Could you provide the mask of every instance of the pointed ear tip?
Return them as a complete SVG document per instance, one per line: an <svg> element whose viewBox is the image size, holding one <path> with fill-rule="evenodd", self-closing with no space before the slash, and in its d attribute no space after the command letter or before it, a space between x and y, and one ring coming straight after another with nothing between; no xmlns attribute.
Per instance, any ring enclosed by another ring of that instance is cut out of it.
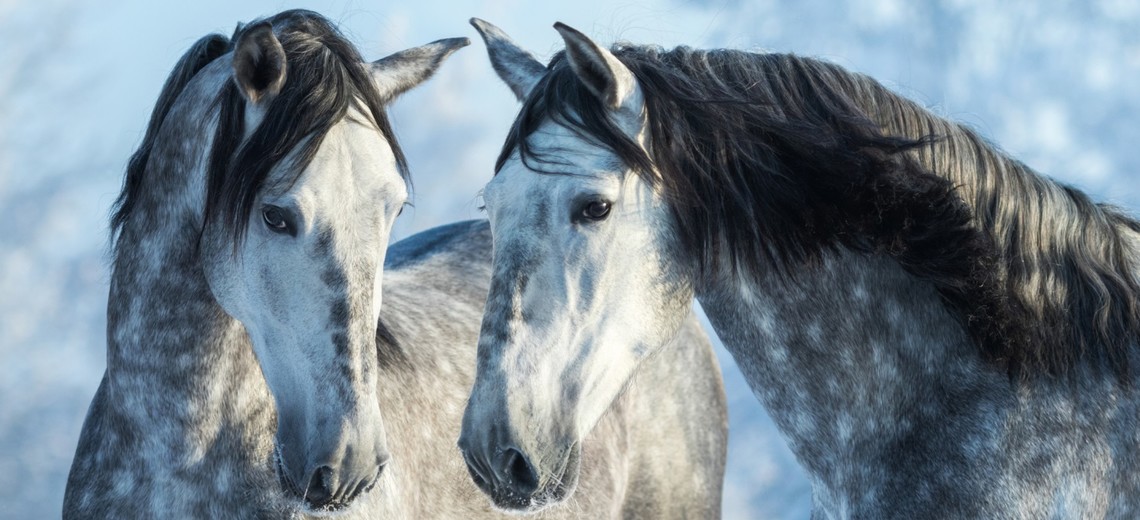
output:
<svg viewBox="0 0 1140 520"><path fill-rule="evenodd" d="M583 33L566 24L561 22L556 22L553 27L562 34L574 34L579 35Z"/></svg>
<svg viewBox="0 0 1140 520"><path fill-rule="evenodd" d="M578 40L589 39L583 33L561 22L556 22L553 27L558 31L562 38L568 42L571 40Z"/></svg>
<svg viewBox="0 0 1140 520"><path fill-rule="evenodd" d="M273 29L271 22L264 20L249 26L243 27L242 30L245 35L252 35L267 32L272 35Z"/></svg>
<svg viewBox="0 0 1140 520"><path fill-rule="evenodd" d="M242 55L251 52L256 48L261 48L263 53L267 48L270 53L277 54L272 51L281 49L281 44L274 33L272 25L267 21L262 21L255 24L243 28L241 33L233 44L233 49L235 52L235 56Z"/></svg>
<svg viewBox="0 0 1140 520"><path fill-rule="evenodd" d="M431 44L442 46L450 50L453 50L468 46L471 44L470 38L464 37L456 37L452 38L448 38L437 40Z"/></svg>
<svg viewBox="0 0 1140 520"><path fill-rule="evenodd" d="M503 33L498 27L484 20L474 17L469 20L469 22L485 40L498 34Z"/></svg>

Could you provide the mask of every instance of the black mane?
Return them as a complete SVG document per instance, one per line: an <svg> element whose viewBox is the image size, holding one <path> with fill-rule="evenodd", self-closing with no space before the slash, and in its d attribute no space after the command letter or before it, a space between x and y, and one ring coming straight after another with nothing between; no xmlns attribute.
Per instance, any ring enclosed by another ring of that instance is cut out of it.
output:
<svg viewBox="0 0 1140 520"><path fill-rule="evenodd" d="M325 18L313 11L293 10L280 13L267 19L284 49L288 66L285 83L280 93L271 100L264 119L246 142L242 143L245 101L234 82L228 82L219 95L221 114L209 161L208 184L205 213L207 221L217 218L233 232L236 246L242 240L255 199L271 170L291 153L297 153L291 170L297 176L312 159L330 128L344 117L351 106L370 116L392 149L401 175L408 182L406 162L384 110L385 104L355 47ZM239 40L241 26L233 41Z"/></svg>
<svg viewBox="0 0 1140 520"><path fill-rule="evenodd" d="M245 101L233 82L227 82L217 97L220 117L209 158L205 220L218 219L232 231L236 245L242 238L256 197L271 170L296 149L292 172L297 176L311 160L331 126L343 118L351 106L370 116L391 148L402 176L409 183L405 157L396 139L384 109L385 104L355 48L327 19L312 11L293 10L280 13L267 19L285 50L288 67L285 83L280 93L270 102L264 120L243 145ZM134 210L151 152L167 114L191 79L205 66L230 51L244 27L239 25L232 40L217 34L208 35L195 43L178 62L161 91L142 142L130 159L122 190L114 204L111 220L112 235L117 234Z"/></svg>
<svg viewBox="0 0 1140 520"><path fill-rule="evenodd" d="M1140 224L1113 209L1092 203L1084 194L1043 177L1003 155L967 129L934 116L868 78L824 62L785 54L758 54L740 51L618 46L612 52L635 74L647 102L649 153L620 131L597 99L578 80L561 52L552 59L547 73L527 98L499 157L496 170L517 150L523 161L551 162L553 154L532 148L527 139L549 118L608 148L669 200L681 245L705 275L722 262L752 274L817 261L824 252L840 247L891 256L912 274L933 284L973 337L985 357L1016 373L1062 374L1080 360L1128 379L1128 349L1140 342L1140 287L1121 230L1140 230ZM1042 226L1061 226L1062 234Z"/></svg>
<svg viewBox="0 0 1140 520"><path fill-rule="evenodd" d="M120 230L134 209L147 165L158 134L168 113L188 83L200 70L220 56L230 51L230 40L219 34L210 34L200 39L179 59L160 92L159 97L153 110L141 144L129 160L121 192L114 203L112 209L111 225L112 237Z"/></svg>

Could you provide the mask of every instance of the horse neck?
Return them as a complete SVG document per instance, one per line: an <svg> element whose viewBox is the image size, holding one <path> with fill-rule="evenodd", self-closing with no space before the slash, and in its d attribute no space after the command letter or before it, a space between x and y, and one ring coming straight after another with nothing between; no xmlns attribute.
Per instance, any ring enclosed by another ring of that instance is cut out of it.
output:
<svg viewBox="0 0 1140 520"><path fill-rule="evenodd" d="M175 106L149 160L144 189L130 219L125 223L117 241L108 307L107 389L111 403L140 424L163 424L147 433L172 432L182 438L193 429L204 444L224 426L253 420L260 429L271 426L272 403L243 327L223 311L212 296L196 253L205 191L204 168L210 137L217 119L209 89L198 88Z"/></svg>
<svg viewBox="0 0 1140 520"><path fill-rule="evenodd" d="M873 467L906 431L899 425L916 424L945 412L937 407L949 396L961 395L964 402L976 401L978 389L1004 383L1005 374L984 365L959 322L943 306L935 289L907 274L892 260L845 251L826 254L819 264L747 279L726 273L698 288L698 299L714 327L802 464L817 482L817 493L840 492L860 496L851 486L874 486L874 478L850 473Z"/></svg>
<svg viewBox="0 0 1140 520"><path fill-rule="evenodd" d="M974 224L996 247L997 261L993 269L999 283L1009 291L1010 301L1024 322L1032 324L1014 357L1029 359L1036 367L1055 372L1090 363L1107 366L1121 378L1135 377L1129 358L1140 355L1140 252L1136 238L1140 223L1114 208L1093 202L1085 193L1051 180L1001 152L971 129L943 119L867 80L871 92L855 96L863 104L861 108L881 125L886 133L916 139L932 135L939 139L908 153L927 171L950 181L971 212Z"/></svg>

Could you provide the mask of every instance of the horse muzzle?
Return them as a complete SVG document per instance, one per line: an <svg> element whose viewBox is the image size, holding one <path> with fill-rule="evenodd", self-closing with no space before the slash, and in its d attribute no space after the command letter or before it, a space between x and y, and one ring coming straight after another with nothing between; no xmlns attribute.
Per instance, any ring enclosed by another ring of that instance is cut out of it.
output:
<svg viewBox="0 0 1140 520"><path fill-rule="evenodd" d="M342 465L322 464L312 469L298 472L294 471L285 463L280 446L276 450L276 467L278 478L284 492L294 499L299 500L306 513L335 513L349 508L354 500L370 491L380 479L389 457L386 452L377 457L374 464L357 464L351 468Z"/></svg>
<svg viewBox="0 0 1140 520"><path fill-rule="evenodd" d="M510 442L486 444L470 441L471 436L461 436L459 446L471 477L477 486L490 497L495 507L508 512L533 513L565 500L576 487L580 469L580 450L577 443L571 444L552 460L557 461L548 471L530 462L536 460Z"/></svg>

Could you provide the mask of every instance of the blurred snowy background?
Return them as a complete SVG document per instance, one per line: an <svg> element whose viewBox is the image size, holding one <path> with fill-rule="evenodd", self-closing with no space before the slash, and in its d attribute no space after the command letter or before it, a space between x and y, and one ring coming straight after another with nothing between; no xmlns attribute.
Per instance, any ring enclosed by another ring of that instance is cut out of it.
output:
<svg viewBox="0 0 1140 520"><path fill-rule="evenodd" d="M415 209L404 213L395 238L454 220L478 217L476 192L489 178L493 161L516 108L512 95L492 74L481 43L465 20L474 15L492 21L544 59L561 46L552 22L563 21L606 43L621 39L634 42L765 49L819 56L873 76L944 115L968 123L1035 168L1135 211L1140 203L1140 2L1124 0L993 2L962 0L915 2L900 0L707 0L528 2L516 0L373 2L355 0L285 3L276 0L167 2L144 0L0 0L0 518L47 518L59 515L65 480L83 417L104 368L104 317L108 275L106 220L128 157L140 139L153 101L174 62L195 39L214 30L228 35L236 22L294 7L309 7L335 19L370 59L443 37L470 36L475 43L452 58L434 80L392 106L394 124L414 170ZM809 484L726 354L722 353L731 408L732 439L725 502L726 518L808 518Z"/></svg>

